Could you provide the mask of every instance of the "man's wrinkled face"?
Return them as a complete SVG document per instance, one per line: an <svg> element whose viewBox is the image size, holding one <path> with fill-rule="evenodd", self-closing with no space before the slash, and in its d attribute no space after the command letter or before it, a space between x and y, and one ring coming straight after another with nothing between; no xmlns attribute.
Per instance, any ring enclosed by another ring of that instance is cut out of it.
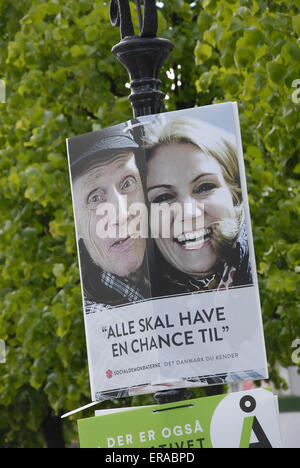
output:
<svg viewBox="0 0 300 468"><path fill-rule="evenodd" d="M145 238L130 235L126 226L135 221L136 213L129 208L134 204L139 203L144 204L144 196L142 184L139 172L135 162L135 158L133 153L117 155L106 163L97 163L82 175L76 179L73 185L74 198L76 213L76 222L79 238L82 238L93 262L107 272L123 277L127 277L136 272L142 264L145 252L146 244ZM106 232L114 233L113 237L106 237L102 235L99 229L100 224ZM100 209L105 205L109 207L109 211Z"/></svg>

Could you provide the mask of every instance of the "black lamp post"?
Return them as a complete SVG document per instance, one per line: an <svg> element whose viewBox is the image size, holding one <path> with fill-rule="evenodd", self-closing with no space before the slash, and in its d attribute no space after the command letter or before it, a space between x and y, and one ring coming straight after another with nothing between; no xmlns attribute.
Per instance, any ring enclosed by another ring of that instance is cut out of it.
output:
<svg viewBox="0 0 300 468"><path fill-rule="evenodd" d="M130 12L129 0L111 0L110 9L110 16L112 25L120 27L121 35L121 42L113 47L112 52L127 70L130 77L131 94L129 97L133 110L134 117L136 117L159 113L163 111L163 102L165 95L161 90L160 72L163 64L169 54L175 46L168 40L156 37L158 26L158 20L157 9L155 0L144 0L144 16L142 13L140 0L135 0L138 14L140 34L135 36L135 34ZM186 389L173 389L155 393L155 398L159 404L168 403L185 400L190 397L190 392Z"/></svg>

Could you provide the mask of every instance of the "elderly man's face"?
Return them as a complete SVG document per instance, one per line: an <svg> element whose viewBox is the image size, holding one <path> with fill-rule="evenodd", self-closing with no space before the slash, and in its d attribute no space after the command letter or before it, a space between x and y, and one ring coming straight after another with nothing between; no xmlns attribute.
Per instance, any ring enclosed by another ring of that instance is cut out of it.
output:
<svg viewBox="0 0 300 468"><path fill-rule="evenodd" d="M84 174L75 180L73 187L76 211L76 220L79 237L83 239L86 247L93 261L105 271L123 277L129 276L138 270L143 261L146 245L146 238L130 236L126 228L134 219L136 215L129 212L130 206L134 203L144 203L144 196L142 184L133 153L113 158L111 162L96 164ZM114 237L105 237L98 233L100 223L104 224L105 229L110 232L115 233ZM109 205L116 215L109 217L107 212L100 214L102 204Z"/></svg>

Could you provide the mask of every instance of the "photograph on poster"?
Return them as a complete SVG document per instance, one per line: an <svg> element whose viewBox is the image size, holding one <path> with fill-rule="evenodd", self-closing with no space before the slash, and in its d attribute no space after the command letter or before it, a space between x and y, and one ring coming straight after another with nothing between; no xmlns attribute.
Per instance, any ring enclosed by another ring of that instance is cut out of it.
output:
<svg viewBox="0 0 300 468"><path fill-rule="evenodd" d="M171 206L175 203L180 204L180 217L176 234L174 228L177 212L169 217L171 234L168 238L161 235L162 229L160 225L155 242L156 246L157 288L154 292L154 296L213 289L226 289L231 287L252 284L252 278L239 169L238 154L232 136L221 129L198 120L175 116L157 116L152 124L145 126L145 145L147 164L147 195L150 206L156 205ZM196 230L197 222L200 229ZM186 229L185 222L189 224Z"/></svg>
<svg viewBox="0 0 300 468"><path fill-rule="evenodd" d="M113 127L68 139L67 143L82 289L92 400L148 393L172 387L189 387L267 378L267 368L255 260L237 107L235 103L226 103L138 118Z"/></svg>

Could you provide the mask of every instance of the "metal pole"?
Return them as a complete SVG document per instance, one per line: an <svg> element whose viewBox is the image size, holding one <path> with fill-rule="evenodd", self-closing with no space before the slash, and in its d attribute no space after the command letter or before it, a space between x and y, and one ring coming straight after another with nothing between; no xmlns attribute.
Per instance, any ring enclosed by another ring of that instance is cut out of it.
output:
<svg viewBox="0 0 300 468"><path fill-rule="evenodd" d="M133 110L134 118L138 117L162 112L165 95L161 90L160 72L163 64L169 54L175 46L168 40L156 37L158 25L158 18L155 0L144 0L144 16L143 16L139 0L135 0L139 19L140 34L135 36L130 11L129 0L111 0L110 9L111 25L120 27L121 33L121 42L113 47L112 52L127 70L130 78L131 95L129 97ZM190 399L190 393L186 388L161 391L155 394L155 398L159 404L168 403Z"/></svg>

